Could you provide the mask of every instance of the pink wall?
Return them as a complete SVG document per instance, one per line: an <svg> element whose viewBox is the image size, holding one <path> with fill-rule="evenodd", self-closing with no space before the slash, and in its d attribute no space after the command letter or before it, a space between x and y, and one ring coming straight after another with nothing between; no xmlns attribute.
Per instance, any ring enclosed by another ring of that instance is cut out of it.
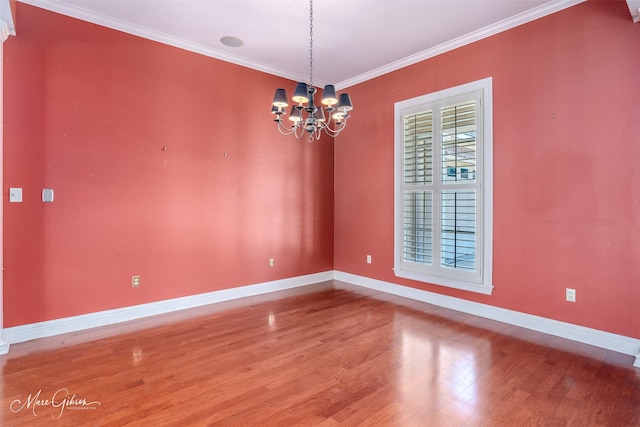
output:
<svg viewBox="0 0 640 427"><path fill-rule="evenodd" d="M5 232L4 327L8 327L330 270L333 266L333 142L326 140L311 144L279 135L270 117L270 103L276 86L293 87L294 82L17 3L18 35L5 42L4 57L5 110L4 167ZM8 203L8 187L23 187L24 203ZM42 188L54 188L55 202L47 205L39 201ZM131 287L131 275L141 275L143 285L138 290ZM268 258L275 258L275 267L269 267Z"/></svg>
<svg viewBox="0 0 640 427"><path fill-rule="evenodd" d="M17 35L4 45L5 135L4 139L5 327L19 325L328 270L338 270L640 338L640 190L638 118L640 114L640 25L632 23L625 2L588 2L348 89L357 105L348 128L334 145L328 141L309 144L278 135L267 112L274 88L294 84L279 78L54 14L20 3L16 4ZM486 296L395 278L393 270L393 102L490 76L494 79L494 293ZM24 203L8 203L8 187L23 187ZM42 204L39 192L48 187L56 189L55 203ZM578 303L564 302L564 288L577 288ZM129 283L133 274L142 275L142 288L133 290ZM365 254L373 254L373 265L365 264ZM270 257L277 259L275 268L267 266Z"/></svg>
<svg viewBox="0 0 640 427"><path fill-rule="evenodd" d="M335 141L335 269L342 271L629 336L640 338L640 45L640 24L633 24L625 2L590 1L348 89L356 106L349 129ZM491 76L493 80L494 124L494 291L490 297L396 278L393 273L393 108L394 102ZM565 287L577 289L577 303L564 302ZM366 254L373 255L373 264L366 265Z"/></svg>

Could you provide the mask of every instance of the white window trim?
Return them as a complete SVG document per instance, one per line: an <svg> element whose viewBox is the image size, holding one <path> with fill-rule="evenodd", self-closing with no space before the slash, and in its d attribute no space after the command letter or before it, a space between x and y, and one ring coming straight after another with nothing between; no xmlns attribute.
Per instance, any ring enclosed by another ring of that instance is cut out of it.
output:
<svg viewBox="0 0 640 427"><path fill-rule="evenodd" d="M493 120L492 85L492 77L432 93L395 103L394 110L394 260L394 273L398 277L489 295L493 291L492 276L493 244ZM408 109L440 100L444 98L450 98L472 92L482 90L482 128L483 136L482 153L483 157L482 174L482 236L481 279L480 283L406 270L401 267L403 252L403 196L402 192L404 155L404 128L402 112Z"/></svg>

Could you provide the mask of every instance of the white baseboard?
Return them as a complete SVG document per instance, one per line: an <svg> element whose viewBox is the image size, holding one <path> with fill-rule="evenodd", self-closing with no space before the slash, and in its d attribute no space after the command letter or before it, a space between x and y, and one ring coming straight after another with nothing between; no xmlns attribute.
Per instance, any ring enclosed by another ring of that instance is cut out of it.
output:
<svg viewBox="0 0 640 427"><path fill-rule="evenodd" d="M8 352L9 343L13 344L46 337L88 329L142 318L201 306L226 301L313 284L334 279L333 271L328 271L308 275L216 291L150 303L59 319L7 328L3 330L3 339L6 343L6 351ZM0 344L0 355L2 350L2 346Z"/></svg>
<svg viewBox="0 0 640 427"><path fill-rule="evenodd" d="M633 338L555 320L488 305L408 287L339 271L335 271L334 279L352 284L403 297L494 320L557 336L579 342L596 346L621 353L635 356L634 367L640 367L640 339Z"/></svg>
<svg viewBox="0 0 640 427"><path fill-rule="evenodd" d="M328 271L308 275L206 293L71 317L7 328L3 330L0 339L0 355L8 353L10 344L98 327L186 309L313 284L334 279L355 285L387 293L510 324L622 353L635 356L634 366L640 368L640 339L628 337L542 317L421 290L339 271Z"/></svg>
<svg viewBox="0 0 640 427"><path fill-rule="evenodd" d="M10 345L6 337L6 334L3 330L0 336L0 355L4 355L8 354Z"/></svg>

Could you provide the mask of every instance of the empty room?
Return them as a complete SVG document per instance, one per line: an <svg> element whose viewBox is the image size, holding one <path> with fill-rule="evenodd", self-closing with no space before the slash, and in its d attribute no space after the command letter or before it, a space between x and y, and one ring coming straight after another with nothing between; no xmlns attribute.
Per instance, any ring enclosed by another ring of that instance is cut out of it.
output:
<svg viewBox="0 0 640 427"><path fill-rule="evenodd" d="M367 426L640 426L640 166L640 0L159 0L0 0L0 100L3 203L0 208L0 424L4 426L238 425Z"/></svg>

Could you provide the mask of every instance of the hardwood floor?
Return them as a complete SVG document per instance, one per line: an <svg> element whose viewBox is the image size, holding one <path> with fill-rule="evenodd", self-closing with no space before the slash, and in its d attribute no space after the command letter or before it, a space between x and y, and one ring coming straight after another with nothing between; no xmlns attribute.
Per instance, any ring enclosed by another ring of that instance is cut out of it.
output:
<svg viewBox="0 0 640 427"><path fill-rule="evenodd" d="M632 368L632 357L453 311L336 282L327 283L193 309L147 319L13 345L9 355L0 357L0 422L1 426L44 425L128 425L151 426L247 425L504 426L640 426L640 369Z"/></svg>

